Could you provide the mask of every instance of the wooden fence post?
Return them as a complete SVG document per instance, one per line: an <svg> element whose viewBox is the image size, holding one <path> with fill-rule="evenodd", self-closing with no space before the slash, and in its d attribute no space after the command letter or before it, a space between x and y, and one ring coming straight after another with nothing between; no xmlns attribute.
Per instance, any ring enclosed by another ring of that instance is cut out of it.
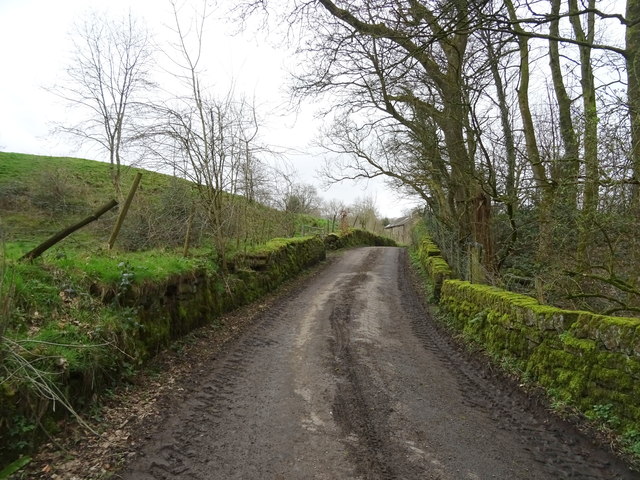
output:
<svg viewBox="0 0 640 480"><path fill-rule="evenodd" d="M117 220L115 224L108 242L108 250L112 249L128 211L132 201L141 179L142 174L141 172L137 172L127 197L119 213Z"/></svg>
<svg viewBox="0 0 640 480"><path fill-rule="evenodd" d="M111 200L106 204L89 216L77 223L54 235L18 259L21 260L32 260L40 255L66 237L77 230L90 223L96 220L105 213L110 210L118 204L116 200Z"/></svg>

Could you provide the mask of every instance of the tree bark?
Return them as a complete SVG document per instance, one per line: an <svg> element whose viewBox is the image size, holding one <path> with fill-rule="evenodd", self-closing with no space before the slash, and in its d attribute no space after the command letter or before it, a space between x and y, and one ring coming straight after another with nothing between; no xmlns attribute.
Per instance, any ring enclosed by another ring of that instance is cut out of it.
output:
<svg viewBox="0 0 640 480"><path fill-rule="evenodd" d="M119 214L115 225L108 241L108 250L112 249L115 242L120 231L122 225L127 214L139 184L143 173L138 172L135 177L127 197Z"/></svg>
<svg viewBox="0 0 640 480"><path fill-rule="evenodd" d="M579 48L580 56L581 82L585 128L584 126L584 149L585 177L583 203L578 230L577 257L579 264L584 264L587 260L587 251L589 242L591 226L597 210L599 198L599 187L600 181L598 157L598 118L596 99L595 81L591 61L591 48L582 44ZM577 0L568 0L569 6L570 19L576 39L587 44L593 43L595 35L595 15L591 12L587 14L587 33L585 33L580 20ZM591 10L595 9L595 0L589 0L588 6Z"/></svg>
<svg viewBox="0 0 640 480"><path fill-rule="evenodd" d="M549 40L549 61L556 100L558 105L558 117L560 132L564 147L564 154L560 160L560 165L556 170L557 174L554 180L559 186L562 202L569 207L570 213L577 209L577 191L579 168L579 146L571 112L571 102L565 86L561 66L558 40ZM561 0L551 0L550 36L555 38L559 38L559 17Z"/></svg>
<svg viewBox="0 0 640 480"><path fill-rule="evenodd" d="M534 180L540 192L540 199L538 203L538 213L539 233L537 259L547 259L551 251L552 239L551 207L553 203L553 194L552 187L548 180L545 169L542 163L529 102L529 83L530 79L528 37L523 34L523 30L518 21L515 8L511 0L505 0L506 4L513 27L518 37L520 61L520 83L517 93L518 100L523 126L527 156L532 169Z"/></svg>
<svg viewBox="0 0 640 480"><path fill-rule="evenodd" d="M518 200L516 186L516 171L517 153L515 145L515 141L510 118L510 111L506 96L506 90L499 69L499 58L493 43L493 39L489 35L485 34L483 38L487 49L489 65L494 82L497 96L497 103L500 114L501 127L504 138L505 146L505 154L507 165L507 172L505 180L505 194L502 202L505 204L511 230L511 234L509 238L509 242L505 249L509 253L518 238L518 230L515 219L515 212Z"/></svg>
<svg viewBox="0 0 640 480"><path fill-rule="evenodd" d="M111 200L92 214L79 222L69 227L54 235L18 259L21 260L32 260L36 258L53 246L71 234L88 224L96 220L101 216L116 206L118 202L114 200Z"/></svg>
<svg viewBox="0 0 640 480"><path fill-rule="evenodd" d="M627 76L627 93L631 130L631 144L632 184L631 204L632 210L636 215L640 212L640 0L627 0L626 15L627 24L626 33L626 54Z"/></svg>

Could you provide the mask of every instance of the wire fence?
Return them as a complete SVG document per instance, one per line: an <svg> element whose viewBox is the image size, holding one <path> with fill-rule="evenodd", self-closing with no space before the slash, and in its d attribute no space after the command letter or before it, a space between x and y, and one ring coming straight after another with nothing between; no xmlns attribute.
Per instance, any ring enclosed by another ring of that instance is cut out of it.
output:
<svg viewBox="0 0 640 480"><path fill-rule="evenodd" d="M438 245L445 260L446 260L456 277L465 280L469 280L469 257L468 252L462 249L457 234L439 220L432 211L425 210L424 215L424 220L428 231L434 242Z"/></svg>
<svg viewBox="0 0 640 480"><path fill-rule="evenodd" d="M494 275L485 268L482 263L483 245L471 241L460 237L460 232L448 226L438 219L434 212L426 209L423 215L424 221L428 231L433 240L439 247L444 258L447 262L456 278L476 283L494 283Z"/></svg>

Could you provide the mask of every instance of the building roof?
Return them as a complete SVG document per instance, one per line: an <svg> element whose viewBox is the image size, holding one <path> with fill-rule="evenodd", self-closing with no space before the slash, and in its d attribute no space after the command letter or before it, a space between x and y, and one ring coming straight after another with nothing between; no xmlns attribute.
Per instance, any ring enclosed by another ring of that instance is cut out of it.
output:
<svg viewBox="0 0 640 480"><path fill-rule="evenodd" d="M406 216L408 217L403 217L399 219L393 220L391 223L384 227L386 229L391 229L404 226L408 224L411 220L411 216Z"/></svg>

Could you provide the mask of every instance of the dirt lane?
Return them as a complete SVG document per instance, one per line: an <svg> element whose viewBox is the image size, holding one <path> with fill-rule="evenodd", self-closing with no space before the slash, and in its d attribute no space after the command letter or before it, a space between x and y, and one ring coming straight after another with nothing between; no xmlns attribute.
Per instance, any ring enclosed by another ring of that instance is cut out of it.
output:
<svg viewBox="0 0 640 480"><path fill-rule="evenodd" d="M551 478L616 479L638 478L612 457L595 447L565 424L539 411L519 392L502 384L487 370L461 353L425 314L408 278L406 252L395 248L363 248L349 251L258 316L256 323L219 358L199 370L185 383L172 411L147 438L121 474L124 479L490 479L547 479Z"/></svg>

